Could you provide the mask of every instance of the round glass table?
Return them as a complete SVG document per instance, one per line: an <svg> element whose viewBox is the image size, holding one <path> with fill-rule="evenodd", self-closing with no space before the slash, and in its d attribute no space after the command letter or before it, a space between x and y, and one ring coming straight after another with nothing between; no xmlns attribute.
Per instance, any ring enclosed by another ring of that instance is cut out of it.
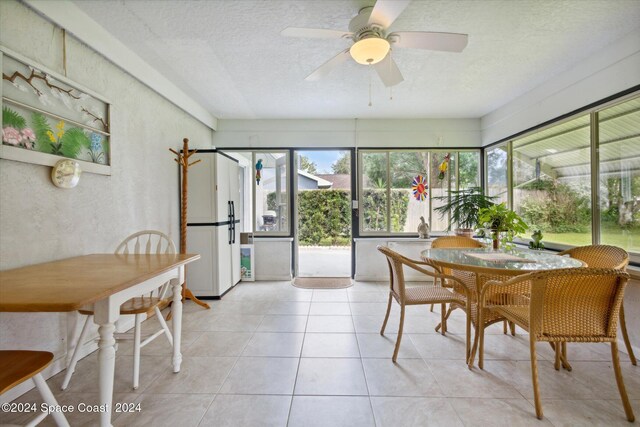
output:
<svg viewBox="0 0 640 427"><path fill-rule="evenodd" d="M586 265L582 261L565 256L560 256L535 250L525 249L495 250L491 248L476 248L446 249L429 249L421 251L421 258L426 262L430 262L438 266L447 268L497 276L514 276L529 273L535 271L582 267Z"/></svg>
<svg viewBox="0 0 640 427"><path fill-rule="evenodd" d="M491 248L462 248L458 249L443 248L422 250L421 255L422 260L439 270L444 274L451 275L464 284L468 290L471 306L470 314L471 322L475 328L475 334L473 346L467 354L467 361L471 367L478 344L479 321L485 326L498 322L505 321L504 333L507 333L506 319L483 307L480 292L485 283L492 280L506 281L516 276L539 271L569 268L577 268L587 266L582 261L568 257L527 249L503 249L495 250ZM466 309L462 306L451 304L445 317L445 321L453 309L458 308ZM444 286L452 286L455 292L458 285L453 282L448 284ZM510 332L515 335L515 327L512 323ZM528 295L521 295L524 301L528 300ZM458 292L466 292L459 288ZM439 325L437 330L443 325Z"/></svg>

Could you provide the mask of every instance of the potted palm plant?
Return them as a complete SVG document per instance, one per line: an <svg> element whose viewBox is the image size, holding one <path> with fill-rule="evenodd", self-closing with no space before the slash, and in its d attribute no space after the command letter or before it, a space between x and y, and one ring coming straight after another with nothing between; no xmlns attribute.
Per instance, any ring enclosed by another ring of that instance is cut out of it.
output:
<svg viewBox="0 0 640 427"><path fill-rule="evenodd" d="M450 190L447 196L434 197L435 200L444 201L443 205L433 210L440 214L441 219L449 214L450 220L447 231L451 230L453 224L456 224L458 228L454 229L456 234L471 237L473 236L475 228L479 223L478 218L479 210L494 205L493 201L494 197L484 195L480 187L471 187L471 188L459 190Z"/></svg>
<svg viewBox="0 0 640 427"><path fill-rule="evenodd" d="M521 217L511 210L507 208L505 204L500 204L495 204L489 207L480 209L478 216L478 222L491 231L491 237L493 240L493 248L498 250L500 243L501 237L504 243L511 243L516 235L523 233L529 228Z"/></svg>

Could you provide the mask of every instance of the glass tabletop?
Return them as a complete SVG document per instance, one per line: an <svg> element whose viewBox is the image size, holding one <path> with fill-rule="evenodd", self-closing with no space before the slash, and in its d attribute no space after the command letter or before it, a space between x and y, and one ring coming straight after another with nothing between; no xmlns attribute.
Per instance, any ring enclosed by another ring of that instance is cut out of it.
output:
<svg viewBox="0 0 640 427"><path fill-rule="evenodd" d="M484 268L494 270L502 270L506 273L516 274L520 271L525 272L581 267L585 264L580 261L566 256L561 256L534 250L516 248L507 250L503 249L495 250L491 248L474 248L446 249L428 249L421 252L422 260L429 260L447 267L462 268L466 266L471 269Z"/></svg>

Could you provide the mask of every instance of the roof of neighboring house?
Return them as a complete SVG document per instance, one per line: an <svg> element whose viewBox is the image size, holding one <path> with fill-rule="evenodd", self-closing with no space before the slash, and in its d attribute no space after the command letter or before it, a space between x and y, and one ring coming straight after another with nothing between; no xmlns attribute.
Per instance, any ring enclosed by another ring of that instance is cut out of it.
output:
<svg viewBox="0 0 640 427"><path fill-rule="evenodd" d="M299 169L298 174L317 182L318 188L324 188L324 189L328 188L332 188L332 182L328 180L324 179L319 175L314 175Z"/></svg>
<svg viewBox="0 0 640 427"><path fill-rule="evenodd" d="M332 183L332 189L336 189L351 190L351 178L350 174L318 174L317 176Z"/></svg>

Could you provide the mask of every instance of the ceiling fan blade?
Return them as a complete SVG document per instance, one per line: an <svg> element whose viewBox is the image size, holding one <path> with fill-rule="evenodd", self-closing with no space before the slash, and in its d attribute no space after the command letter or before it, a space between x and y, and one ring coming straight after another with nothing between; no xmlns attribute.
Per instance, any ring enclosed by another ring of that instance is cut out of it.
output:
<svg viewBox="0 0 640 427"><path fill-rule="evenodd" d="M388 55L381 61L373 65L377 73L384 84L388 87L394 86L404 81L404 79L397 65L393 59L392 59L390 54L386 54Z"/></svg>
<svg viewBox="0 0 640 427"><path fill-rule="evenodd" d="M432 32L395 32L390 34L387 38L395 47L404 48L411 48L453 52L461 52L468 44L468 34Z"/></svg>
<svg viewBox="0 0 640 427"><path fill-rule="evenodd" d="M346 31L344 31L325 29L299 28L295 27L288 27L281 31L281 36L294 37L311 38L334 39L344 38L351 37L353 33Z"/></svg>
<svg viewBox="0 0 640 427"><path fill-rule="evenodd" d="M305 78L306 81L316 81L321 79L325 77L335 68L350 58L349 49L344 50L326 62Z"/></svg>
<svg viewBox="0 0 640 427"><path fill-rule="evenodd" d="M379 24L385 29L389 28L399 15L401 14L411 1L412 0L377 0L377 1L373 9L368 22L369 25L375 24Z"/></svg>

